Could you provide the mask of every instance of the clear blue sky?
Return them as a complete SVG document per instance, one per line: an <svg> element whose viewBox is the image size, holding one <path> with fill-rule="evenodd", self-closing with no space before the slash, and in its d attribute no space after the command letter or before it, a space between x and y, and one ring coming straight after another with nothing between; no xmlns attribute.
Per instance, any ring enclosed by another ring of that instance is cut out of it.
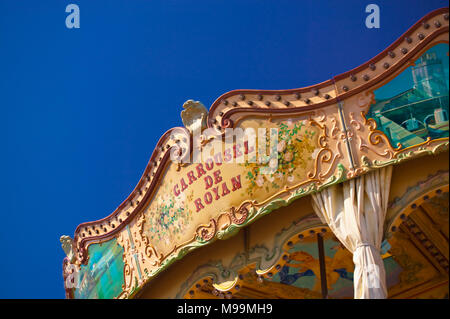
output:
<svg viewBox="0 0 450 319"><path fill-rule="evenodd" d="M60 234L72 235L78 224L107 216L127 197L138 181L158 139L168 128L181 125L180 113L182 103L189 98L202 101L207 107L221 94L233 89L288 89L311 85L358 66L384 49L426 13L447 5L447 1L435 0L302 1L218 0L177 1L163 0L48 0L32 1L0 0L0 108L1 174L0 183L1 217L0 298L64 298L61 263L64 255L59 242ZM65 25L65 7L72 2L78 4L81 12L81 29L67 29ZM381 11L381 29L365 28L365 6L371 3L379 4Z"/></svg>

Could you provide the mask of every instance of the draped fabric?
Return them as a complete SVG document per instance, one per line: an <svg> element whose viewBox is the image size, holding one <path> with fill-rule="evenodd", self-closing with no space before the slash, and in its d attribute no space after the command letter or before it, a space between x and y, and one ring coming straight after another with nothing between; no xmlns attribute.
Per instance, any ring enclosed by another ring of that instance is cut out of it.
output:
<svg viewBox="0 0 450 319"><path fill-rule="evenodd" d="M383 227L387 209L392 171L392 167L388 166L368 173L355 179L349 180L337 185L332 186L312 195L314 210L321 220L328 225L335 235L348 250L353 253L353 261L355 265L354 276L354 299L382 299L387 298L387 293L384 264L380 254L381 245L383 238Z"/></svg>

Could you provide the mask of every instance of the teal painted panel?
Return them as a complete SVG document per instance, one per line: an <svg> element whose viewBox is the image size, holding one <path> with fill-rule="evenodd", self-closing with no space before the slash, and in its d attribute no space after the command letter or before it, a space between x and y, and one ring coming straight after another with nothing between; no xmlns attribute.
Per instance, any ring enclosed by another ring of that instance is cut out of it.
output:
<svg viewBox="0 0 450 319"><path fill-rule="evenodd" d="M387 84L374 91L375 97L375 103L371 107L367 117L375 119L379 130L383 131L390 140L393 146L397 147L399 143L404 148L423 143L429 137L433 139L449 137L449 60L448 56L449 46L443 43L430 48L416 61L414 66L409 67Z"/></svg>
<svg viewBox="0 0 450 319"><path fill-rule="evenodd" d="M310 290L320 294L321 292L320 269L317 242L312 241L308 242L299 242L289 249L289 256L286 264L282 267L280 271L274 275L271 281ZM352 298L354 289L353 284L353 273L354 267L351 253L341 247L340 243L330 238L324 240L324 245L325 261L327 272L328 295L332 298ZM392 287L400 282L400 274L403 270L397 262L391 257L383 259L386 272L386 280L388 288Z"/></svg>
<svg viewBox="0 0 450 319"><path fill-rule="evenodd" d="M310 290L320 294L321 290L321 282L318 276L320 273L318 249L316 240L307 242L299 242L289 250L289 258L280 271L273 276L272 281L280 283ZM324 242L325 261L327 270L327 279L329 294L332 298L340 298L351 297L353 294L353 263L351 253L341 247L339 242L332 239L326 239Z"/></svg>
<svg viewBox="0 0 450 319"><path fill-rule="evenodd" d="M89 246L88 251L89 259L87 265L82 265L78 277L78 288L74 289L74 297L77 299L111 299L118 296L122 291L122 286L124 283L124 275L123 248L117 242L115 238L111 240L100 244L93 244Z"/></svg>

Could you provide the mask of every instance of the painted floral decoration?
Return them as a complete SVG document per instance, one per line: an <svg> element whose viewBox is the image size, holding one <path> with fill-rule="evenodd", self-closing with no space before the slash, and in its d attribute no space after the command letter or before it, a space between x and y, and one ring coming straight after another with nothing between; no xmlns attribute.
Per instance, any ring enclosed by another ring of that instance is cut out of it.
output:
<svg viewBox="0 0 450 319"><path fill-rule="evenodd" d="M178 197L174 198L169 195L161 196L158 200L154 212L150 213L149 224L148 230L150 233L149 235L153 242L163 241L167 245L175 239L180 239L180 238L189 222L193 219L191 211L184 208L185 196L182 192Z"/></svg>
<svg viewBox="0 0 450 319"><path fill-rule="evenodd" d="M316 147L315 139L317 134L313 127L307 127L304 121L297 121L289 120L287 121L278 123L278 143L274 143L270 144L270 137L266 135L266 143L272 147L272 153L277 155L269 155L268 162L265 164L258 163L253 157L253 161L247 161L244 165L250 169L245 176L250 183L246 193L253 195L255 190L264 189L268 192L272 189L278 189L284 184L294 182L295 176L301 177L297 169L300 168L304 170L307 168L307 163L312 160L312 155ZM270 174L262 174L260 168L266 164L270 170Z"/></svg>

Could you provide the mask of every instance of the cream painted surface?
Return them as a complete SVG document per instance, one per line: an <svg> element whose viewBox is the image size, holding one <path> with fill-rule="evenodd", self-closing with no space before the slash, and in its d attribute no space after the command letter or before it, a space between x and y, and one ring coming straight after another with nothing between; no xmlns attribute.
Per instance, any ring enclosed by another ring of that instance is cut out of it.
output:
<svg viewBox="0 0 450 319"><path fill-rule="evenodd" d="M406 191L410 187L414 186L418 183L427 179L427 177L439 171L449 171L449 152L447 151L437 155L425 156L407 161L395 166L393 171L390 196L388 200L392 201L396 197L401 197Z"/></svg>

